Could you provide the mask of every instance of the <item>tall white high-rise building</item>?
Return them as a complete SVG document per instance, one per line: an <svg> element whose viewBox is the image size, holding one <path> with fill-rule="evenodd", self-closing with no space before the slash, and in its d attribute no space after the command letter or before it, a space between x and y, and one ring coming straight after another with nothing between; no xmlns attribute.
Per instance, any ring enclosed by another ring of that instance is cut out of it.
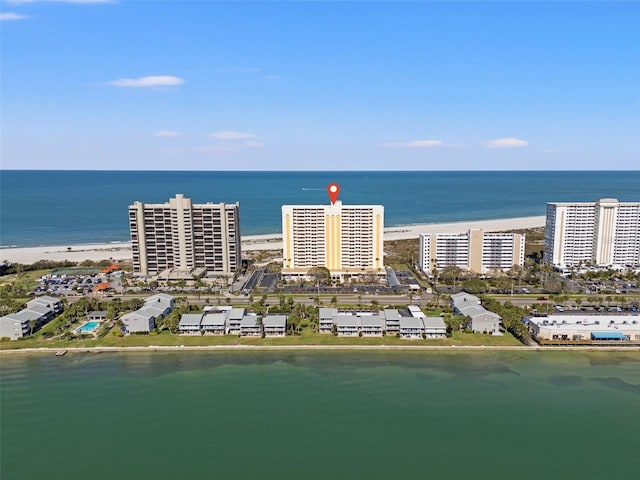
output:
<svg viewBox="0 0 640 480"><path fill-rule="evenodd" d="M426 274L431 274L434 268L440 269L450 266L454 266L477 273L485 273L491 270L507 270L515 266L522 266L524 263L525 235L510 233L491 233L478 229L472 229L465 233L457 233L453 234L445 233L420 234L419 268Z"/></svg>
<svg viewBox="0 0 640 480"><path fill-rule="evenodd" d="M283 253L283 274L287 276L306 276L312 267L325 267L330 271L332 278L342 280L347 276L367 274L384 275L383 250L384 206L378 205L344 205L339 200L331 205L282 205Z"/></svg>
<svg viewBox="0 0 640 480"><path fill-rule="evenodd" d="M547 203L544 258L546 262L561 268L587 264L602 266L638 266L640 262L640 202L620 202L616 199L601 199L595 202L581 202Z"/></svg>
<svg viewBox="0 0 640 480"><path fill-rule="evenodd" d="M224 275L232 275L241 264L241 251L239 219L239 204L212 203L194 204L182 194L177 194L175 198L171 198L168 203L158 204L147 204L137 201L129 207L129 219L133 256L134 273L147 274L156 274L168 268L176 268L180 270L203 268L209 272Z"/></svg>

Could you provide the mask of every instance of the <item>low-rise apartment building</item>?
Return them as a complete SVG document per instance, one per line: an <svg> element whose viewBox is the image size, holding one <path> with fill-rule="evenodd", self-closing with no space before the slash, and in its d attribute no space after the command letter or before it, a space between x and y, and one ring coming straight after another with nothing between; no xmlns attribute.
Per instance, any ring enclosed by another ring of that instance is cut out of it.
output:
<svg viewBox="0 0 640 480"><path fill-rule="evenodd" d="M265 337L282 337L286 336L287 320L287 315L277 314L268 314L263 317L262 322L263 329Z"/></svg>
<svg viewBox="0 0 640 480"><path fill-rule="evenodd" d="M133 312L127 313L120 318L123 326L123 331L125 334L138 333L148 333L152 331L156 328L156 320L166 317L174 309L175 301L173 297L164 293L160 293L149 297L145 300L145 304L139 309Z"/></svg>
<svg viewBox="0 0 640 480"><path fill-rule="evenodd" d="M28 301L26 306L23 310L0 317L0 338L7 338L14 340L29 335L48 322L63 310L62 304L59 299L44 295L46 296L37 297Z"/></svg>
<svg viewBox="0 0 640 480"><path fill-rule="evenodd" d="M489 333L493 335L501 335L500 328L502 318L498 314L489 311L482 307L480 298L466 292L461 292L450 296L450 303L454 313L471 319L468 326L475 333Z"/></svg>
<svg viewBox="0 0 640 480"><path fill-rule="evenodd" d="M262 324L258 316L249 314L244 316L241 320L240 325L240 337L258 337L262 336Z"/></svg>

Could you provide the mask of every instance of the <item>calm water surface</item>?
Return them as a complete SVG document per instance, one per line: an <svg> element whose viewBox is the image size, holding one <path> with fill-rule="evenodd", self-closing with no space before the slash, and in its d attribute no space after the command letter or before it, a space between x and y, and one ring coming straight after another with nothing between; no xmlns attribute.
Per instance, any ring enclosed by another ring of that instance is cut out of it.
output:
<svg viewBox="0 0 640 480"><path fill-rule="evenodd" d="M67 479L286 478L339 479L435 478L516 479L636 479L640 470L640 354L559 352L491 353L320 352L244 353L68 354L64 357L15 355L1 357L1 479Z"/></svg>
<svg viewBox="0 0 640 480"><path fill-rule="evenodd" d="M197 202L241 202L240 222L242 235L281 233L281 205L286 204L324 204L328 202L326 187L332 181L341 185L340 199L346 204L384 204L386 226L546 215L546 202L559 201L592 201L604 197L615 197L622 201L640 201L640 171L534 172L483 171L429 172L236 172L72 171L0 171L0 247L75 244L129 240L128 206L137 200L149 203L165 202L177 193L183 193Z"/></svg>

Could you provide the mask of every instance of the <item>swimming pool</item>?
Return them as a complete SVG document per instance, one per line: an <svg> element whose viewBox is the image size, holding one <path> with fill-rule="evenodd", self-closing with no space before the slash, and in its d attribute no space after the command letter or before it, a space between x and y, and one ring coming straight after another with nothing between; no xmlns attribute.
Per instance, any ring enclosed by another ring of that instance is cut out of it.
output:
<svg viewBox="0 0 640 480"><path fill-rule="evenodd" d="M77 329L76 330L77 333L84 334L94 333L98 328L101 322L97 321L89 321L81 326Z"/></svg>

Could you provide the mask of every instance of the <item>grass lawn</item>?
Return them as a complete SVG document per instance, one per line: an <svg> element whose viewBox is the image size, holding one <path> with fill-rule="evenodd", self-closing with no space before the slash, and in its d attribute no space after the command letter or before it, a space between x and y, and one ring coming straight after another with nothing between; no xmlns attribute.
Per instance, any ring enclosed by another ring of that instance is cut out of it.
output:
<svg viewBox="0 0 640 480"><path fill-rule="evenodd" d="M523 345L507 332L504 336L498 337L487 335L455 332L452 338L443 339L413 340L400 339L393 336L377 337L357 337L349 338L312 332L310 328L304 328L300 336L291 336L276 338L240 338L236 336L226 336L178 335L165 332L158 334L119 337L110 333L101 339L54 340L47 340L40 337L1 343L0 349L5 350L14 349L47 347L55 349L71 347L126 347L167 346L252 345L256 346L265 345L325 345L329 346L338 345L388 345L402 346L406 345L443 346L451 345L462 346L472 345L501 346L515 346Z"/></svg>
<svg viewBox="0 0 640 480"><path fill-rule="evenodd" d="M14 287L21 287L26 292L30 291L36 287L39 283L38 279L52 271L49 269L42 269L40 270L36 270L6 275L0 277L0 285L11 285Z"/></svg>

